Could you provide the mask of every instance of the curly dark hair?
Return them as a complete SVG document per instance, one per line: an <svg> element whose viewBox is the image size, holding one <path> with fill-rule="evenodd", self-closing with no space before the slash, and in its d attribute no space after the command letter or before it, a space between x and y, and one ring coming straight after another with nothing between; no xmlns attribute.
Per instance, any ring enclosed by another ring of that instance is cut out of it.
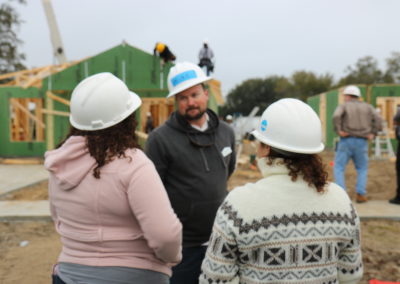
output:
<svg viewBox="0 0 400 284"><path fill-rule="evenodd" d="M126 149L132 149L136 148L141 149L135 132L137 125L137 123L134 112L121 122L111 127L105 129L93 131L86 131L77 129L71 126L70 130L66 137L57 147L57 148L61 147L70 136L83 136L86 138L86 142L90 155L96 160L97 164L93 171L93 176L98 179L100 178L100 171L101 167L112 161L115 157L120 158L126 158L125 153Z"/></svg>
<svg viewBox="0 0 400 284"><path fill-rule="evenodd" d="M296 181L300 174L302 177L310 186L315 186L317 191L321 193L325 191L324 189L328 182L328 173L325 165L322 161L321 157L316 154L302 154L292 153L292 156L285 155L276 151L272 148L270 148L270 152L267 157L267 164L272 165L274 159L279 158L283 159L283 163L289 170L289 175L292 181Z"/></svg>

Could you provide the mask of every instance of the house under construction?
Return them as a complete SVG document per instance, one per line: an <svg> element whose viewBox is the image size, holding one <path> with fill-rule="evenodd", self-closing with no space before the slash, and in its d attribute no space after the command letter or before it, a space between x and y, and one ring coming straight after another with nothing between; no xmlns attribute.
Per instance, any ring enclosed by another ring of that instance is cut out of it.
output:
<svg viewBox="0 0 400 284"><path fill-rule="evenodd" d="M374 84L370 85L356 85L359 87L362 94L362 100L370 104L380 110L380 114L387 128L386 129L393 145L397 143L394 132L393 118L396 112L398 106L400 106L400 85L396 84ZM344 87L333 90L308 98L307 102L316 112L319 116L322 122L323 138L327 148L334 148L335 142L338 138L337 134L334 131L333 121L332 120L333 114L337 106L345 102L343 93Z"/></svg>
<svg viewBox="0 0 400 284"><path fill-rule="evenodd" d="M0 86L0 157L41 157L46 150L54 148L65 136L69 130L69 100L72 92L76 85L86 77L101 72L110 72L124 81L130 90L138 94L142 100L142 106L136 113L139 124L138 131L143 131L147 112L152 114L155 127L162 124L174 109L174 99L166 99L167 92L167 76L172 64L167 62L163 67L160 63L160 58L125 43L117 46L99 54L79 61L49 66L0 75L0 81L7 81ZM223 104L219 80L212 80L208 82L209 94L209 107L217 112L219 105Z"/></svg>

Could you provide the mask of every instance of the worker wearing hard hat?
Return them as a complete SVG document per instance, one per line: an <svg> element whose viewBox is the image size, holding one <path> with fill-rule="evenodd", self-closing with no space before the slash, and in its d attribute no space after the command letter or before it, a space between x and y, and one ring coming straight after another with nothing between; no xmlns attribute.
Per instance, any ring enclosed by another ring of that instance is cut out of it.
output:
<svg viewBox="0 0 400 284"><path fill-rule="evenodd" d="M236 188L231 191L217 212L211 237L199 280L199 284L220 283L356 283L361 279L363 272L360 239L360 220L348 196L341 187L328 181L328 175L321 159L317 154L323 150L321 123L317 115L310 106L296 99L280 99L271 105L263 113L257 128L252 133L258 141L258 166L263 178L255 183L250 183Z"/></svg>
<svg viewBox="0 0 400 284"><path fill-rule="evenodd" d="M179 263L181 258L181 239L182 227L170 204L164 187L152 163L141 150L135 132L137 123L135 112L141 105L140 97L128 89L124 82L110 73L105 72L90 76L78 84L71 95L70 114L71 131L58 148L45 153L45 166L49 173L49 196L51 216L61 237L63 247L58 260L59 262L52 275L53 283L168 283L172 265Z"/></svg>
<svg viewBox="0 0 400 284"><path fill-rule="evenodd" d="M170 50L168 46L165 44L161 42L157 42L154 48L153 53L155 57L156 55L160 56L162 60L162 64L164 64L170 61L175 61L176 57Z"/></svg>
<svg viewBox="0 0 400 284"><path fill-rule="evenodd" d="M213 73L214 69L214 64L212 60L213 60L214 55L213 50L209 47L208 40L205 40L204 39L202 48L200 49L198 57L199 57L199 64L198 64L202 69L202 67L206 67L207 76L209 76L212 71Z"/></svg>
<svg viewBox="0 0 400 284"><path fill-rule="evenodd" d="M225 117L225 119L228 124L232 124L233 122L233 116L229 114Z"/></svg>
<svg viewBox="0 0 400 284"><path fill-rule="evenodd" d="M360 100L361 94L360 89L356 86L351 85L346 87L343 92L345 99L345 103L338 106L333 115L333 122L336 133L341 137L337 147L334 165L334 173L335 181L341 186L346 189L345 178L345 169L349 160L352 159L355 165L357 172L356 197L356 202L360 203L367 202L366 191L368 164L368 140L372 140L380 128L380 119L372 106Z"/></svg>
<svg viewBox="0 0 400 284"><path fill-rule="evenodd" d="M146 143L146 153L154 163L167 191L172 205L183 225L183 258L181 263L173 269L171 284L181 283L186 284L197 283L201 264L209 240L216 211L227 194L227 180L234 170L235 164L235 141L233 129L226 123L220 120L214 112L207 108L209 95L204 83L211 79L195 64L184 62L175 64L168 74L168 98L175 97L176 109L165 123L151 132Z"/></svg>

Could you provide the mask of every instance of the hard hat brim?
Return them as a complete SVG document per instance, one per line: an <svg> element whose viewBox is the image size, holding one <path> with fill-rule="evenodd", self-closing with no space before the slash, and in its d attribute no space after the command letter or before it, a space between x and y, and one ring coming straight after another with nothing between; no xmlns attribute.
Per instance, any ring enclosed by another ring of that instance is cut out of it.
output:
<svg viewBox="0 0 400 284"><path fill-rule="evenodd" d="M251 133L255 138L263 143L272 147L275 148L290 152L304 154L314 154L322 152L324 149L324 144L321 142L319 146L317 147L310 148L292 147L285 146L275 142L267 138L263 135L257 130L253 130Z"/></svg>
<svg viewBox="0 0 400 284"><path fill-rule="evenodd" d="M213 78L206 76L208 77L194 79L187 83L188 84L183 84L180 87L176 88L167 95L167 98L174 96L179 93L194 86L208 81L212 79Z"/></svg>

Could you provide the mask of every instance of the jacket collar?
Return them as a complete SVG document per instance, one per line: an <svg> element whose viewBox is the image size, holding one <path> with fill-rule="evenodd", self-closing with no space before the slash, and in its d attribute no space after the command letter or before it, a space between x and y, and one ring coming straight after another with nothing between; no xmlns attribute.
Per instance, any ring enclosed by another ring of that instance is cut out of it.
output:
<svg viewBox="0 0 400 284"><path fill-rule="evenodd" d="M279 158L274 159L271 166L267 164L268 158L264 157L257 159L257 164L260 171L263 177L266 177L274 175L288 175L289 171L287 167L283 164L283 159Z"/></svg>

